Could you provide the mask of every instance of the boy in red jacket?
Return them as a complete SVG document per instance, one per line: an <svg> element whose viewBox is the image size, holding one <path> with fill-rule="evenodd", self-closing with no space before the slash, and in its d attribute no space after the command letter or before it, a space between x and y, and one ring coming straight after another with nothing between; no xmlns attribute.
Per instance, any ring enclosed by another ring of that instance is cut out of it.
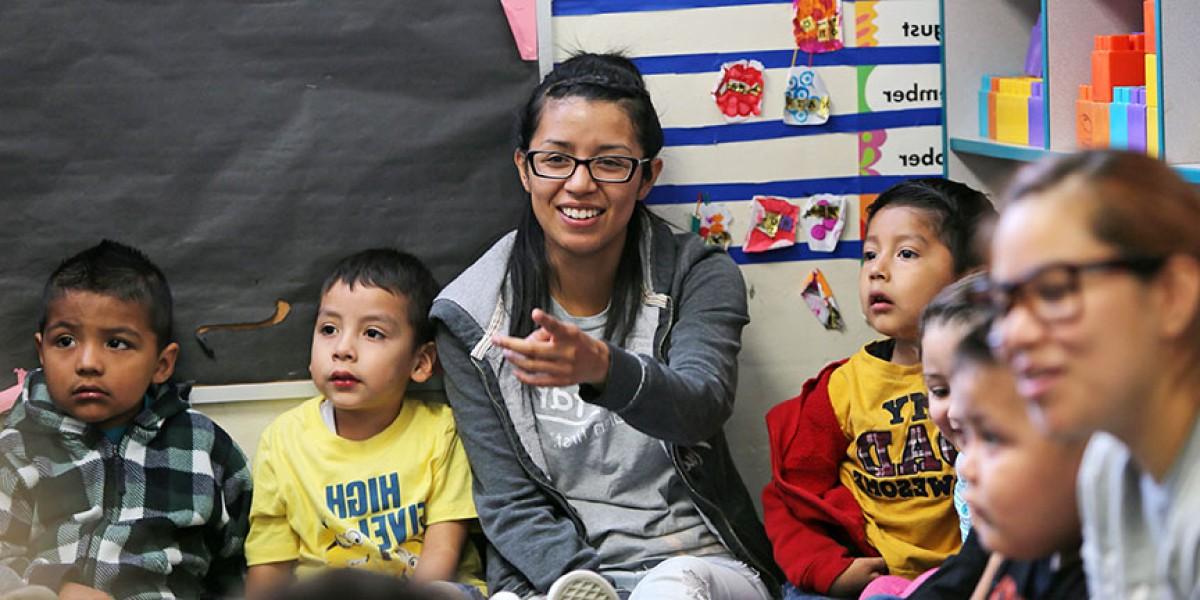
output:
<svg viewBox="0 0 1200 600"><path fill-rule="evenodd" d="M868 344L849 359L832 363L804 385L800 395L773 408L767 416L773 475L763 494L766 529L774 547L775 558L791 582L786 597L856 596L871 579L886 573L912 578L939 564L959 547L960 539L953 501L955 448L930 419L920 364L919 318L926 304L946 285L983 262L971 250L977 228L994 210L985 195L964 185L940 178L901 182L880 195L868 211L859 289L861 305L870 326L888 338Z"/></svg>

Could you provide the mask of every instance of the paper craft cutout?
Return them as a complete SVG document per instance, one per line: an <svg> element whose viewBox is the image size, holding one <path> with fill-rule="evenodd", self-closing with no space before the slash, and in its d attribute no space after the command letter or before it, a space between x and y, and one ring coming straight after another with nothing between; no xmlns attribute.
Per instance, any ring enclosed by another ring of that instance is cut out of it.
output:
<svg viewBox="0 0 1200 600"><path fill-rule="evenodd" d="M831 287L820 269L814 269L807 277L803 286L802 295L811 311L826 330L832 330L845 331L845 324Z"/></svg>
<svg viewBox="0 0 1200 600"><path fill-rule="evenodd" d="M875 130L858 132L859 162L859 176L880 175L879 171L874 168L880 161L883 155L882 149L887 140L887 130Z"/></svg>
<svg viewBox="0 0 1200 600"><path fill-rule="evenodd" d="M877 35L879 28L876 22L878 17L877 2L856 2L855 11L856 30L855 35L855 46L861 48L879 46Z"/></svg>
<svg viewBox="0 0 1200 600"><path fill-rule="evenodd" d="M739 60L739 61L724 63L721 68L721 77L712 94L718 108L727 120L732 122L743 121L751 117L760 115L764 88L763 64L755 60Z"/></svg>
<svg viewBox="0 0 1200 600"><path fill-rule="evenodd" d="M732 240L728 229L732 222L732 213L722 206L715 205L710 203L706 194L701 194L698 198L696 208L692 218L692 231L696 233L708 244L727 249Z"/></svg>
<svg viewBox="0 0 1200 600"><path fill-rule="evenodd" d="M15 385L0 392L0 414L10 409L19 398L22 392L24 382L26 375L26 371L19 368L13 369L18 382Z"/></svg>
<svg viewBox="0 0 1200 600"><path fill-rule="evenodd" d="M222 324L209 324L199 326L194 333L194 337L207 357L215 360L215 353L206 341L206 335L214 331L248 331L267 328L277 325L285 320L290 313L291 304L279 298L276 302L275 311L273 315L264 320L253 322Z"/></svg>
<svg viewBox="0 0 1200 600"><path fill-rule="evenodd" d="M831 252L836 249L837 244L845 225L846 209L846 201L844 197L822 194L807 199L805 204L802 218L803 228L807 233L809 238L808 245L813 251Z"/></svg>
<svg viewBox="0 0 1200 600"><path fill-rule="evenodd" d="M537 43L536 0L501 0L502 5L521 59L528 61L537 60Z"/></svg>
<svg viewBox="0 0 1200 600"><path fill-rule="evenodd" d="M829 92L818 73L810 67L793 65L789 71L788 84L785 95L783 122L788 125L819 125L827 122L831 111Z"/></svg>
<svg viewBox="0 0 1200 600"><path fill-rule="evenodd" d="M821 53L835 51L844 47L841 38L842 23L841 18L841 6L839 0L793 0L794 15L793 20L793 31L797 46L801 51L811 53Z"/></svg>
<svg viewBox="0 0 1200 600"><path fill-rule="evenodd" d="M744 252L753 253L789 247L795 245L797 224L799 220L799 208L782 198L766 196L755 196L753 200L752 227L749 232L743 247Z"/></svg>

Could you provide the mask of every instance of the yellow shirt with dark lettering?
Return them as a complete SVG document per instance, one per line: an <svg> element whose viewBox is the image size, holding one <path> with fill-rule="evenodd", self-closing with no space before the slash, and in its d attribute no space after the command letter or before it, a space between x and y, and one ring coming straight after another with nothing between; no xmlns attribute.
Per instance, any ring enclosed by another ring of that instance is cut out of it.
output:
<svg viewBox="0 0 1200 600"><path fill-rule="evenodd" d="M883 557L891 574L911 578L942 563L947 556L957 551L961 541L952 497L956 474L953 465L956 453L951 443L942 435L930 417L920 365L897 365L869 353L866 346L831 374L828 391L835 415L849 443L839 474L841 482L852 491L865 516L867 538ZM889 341L867 346L888 349Z"/></svg>
<svg viewBox="0 0 1200 600"><path fill-rule="evenodd" d="M433 523L477 518L471 491L471 473L449 406L406 399L395 422L369 440L357 441L341 438L328 427L321 413L322 397L318 396L279 416L262 434L254 463L254 491L245 554L249 565L296 560L298 577L328 567L354 567L406 576L411 574L420 557L425 529ZM464 545L458 580L484 590L478 553L470 542Z"/></svg>

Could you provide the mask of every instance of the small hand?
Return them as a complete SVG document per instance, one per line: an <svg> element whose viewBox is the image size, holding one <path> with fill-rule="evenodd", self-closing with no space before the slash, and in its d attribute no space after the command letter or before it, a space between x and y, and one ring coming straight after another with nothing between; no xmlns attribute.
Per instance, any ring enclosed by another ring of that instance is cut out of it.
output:
<svg viewBox="0 0 1200 600"><path fill-rule="evenodd" d="M60 588L59 595L59 600L113 600L112 596L99 590L76 583L66 583Z"/></svg>
<svg viewBox="0 0 1200 600"><path fill-rule="evenodd" d="M507 336L494 336L492 342L505 350L504 356L514 367L515 376L524 384L545 387L558 387L582 383L602 386L607 378L610 357L608 345L588 335L575 325L562 322L539 309L533 309L532 320L540 327L524 339Z"/></svg>
<svg viewBox="0 0 1200 600"><path fill-rule="evenodd" d="M876 578L887 573L887 569L884 559L876 557L871 558L863 557L854 559L850 566L845 569L832 583L829 590L829 595L837 597L857 597L867 585Z"/></svg>

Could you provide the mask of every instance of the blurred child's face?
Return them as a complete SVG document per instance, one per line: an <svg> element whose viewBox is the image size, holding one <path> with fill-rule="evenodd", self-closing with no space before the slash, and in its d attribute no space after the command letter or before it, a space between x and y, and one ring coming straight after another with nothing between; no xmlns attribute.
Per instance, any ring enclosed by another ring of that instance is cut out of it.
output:
<svg viewBox="0 0 1200 600"><path fill-rule="evenodd" d="M1060 442L1047 436L1034 426L1027 413L1025 401L1017 394L1013 375L1009 368L998 365L969 365L958 370L951 377L955 403L963 403L963 458L960 462L960 474L969 483L966 494L973 524L985 546L1008 557L1024 560L1043 557L1079 543L1080 526L1076 503L1075 482L1084 442Z"/></svg>
<svg viewBox="0 0 1200 600"><path fill-rule="evenodd" d="M68 291L47 305L45 329L35 335L35 341L52 401L64 412L81 421L107 429L127 424L142 410L144 397L151 385L165 382L172 375L179 347L173 342L160 351L147 308L144 304L89 291Z"/></svg>
<svg viewBox="0 0 1200 600"><path fill-rule="evenodd" d="M952 393L949 381L954 358L954 352L966 332L966 327L959 323L943 322L930 323L923 333L921 347L922 370L928 394L929 412L940 431L956 445L960 446L959 433L960 425L957 418L951 419L951 403Z"/></svg>
<svg viewBox="0 0 1200 600"><path fill-rule="evenodd" d="M875 214L869 225L863 247L863 263L860 273L859 289L861 305L869 325L881 334L904 341L919 342L919 318L924 308L939 291L954 280L954 263L949 248L942 243L926 211L904 206L889 206Z"/></svg>
<svg viewBox="0 0 1200 600"><path fill-rule="evenodd" d="M350 411L394 410L403 399L409 380L424 381L432 374L434 354L432 342L416 346L414 332L408 321L408 298L380 288L358 284L352 289L343 282L337 282L323 295L314 330L310 361L310 372L315 385L336 409Z"/></svg>

